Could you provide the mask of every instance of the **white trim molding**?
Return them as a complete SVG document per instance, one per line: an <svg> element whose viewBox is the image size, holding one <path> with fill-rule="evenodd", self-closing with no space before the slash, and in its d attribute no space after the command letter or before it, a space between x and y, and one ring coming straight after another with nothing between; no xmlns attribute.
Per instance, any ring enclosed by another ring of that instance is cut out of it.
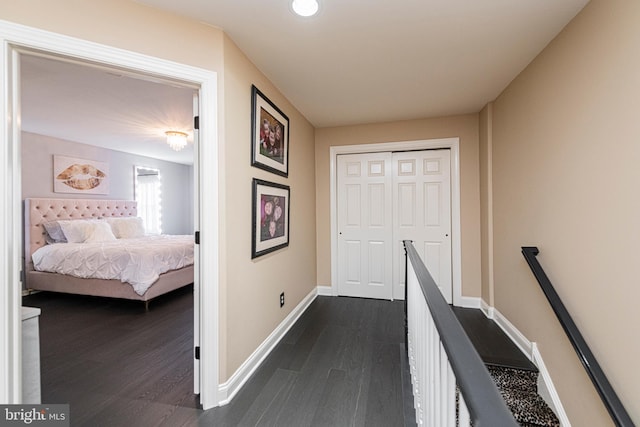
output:
<svg viewBox="0 0 640 427"><path fill-rule="evenodd" d="M202 259L200 277L201 324L207 326L200 334L201 357L201 402L205 410L217 405L219 357L218 335L219 239L218 196L218 92L216 72L113 47L0 20L0 80L4 90L0 91L0 133L1 137L0 146L0 282L4 284L0 291L0 403L21 403L21 360L20 281L22 252L21 199L21 158L19 94L19 61L22 54L42 55L55 58L84 62L125 71L134 75L169 81L198 89L200 93L200 141L199 164L208 166L201 167L199 176L200 218L200 232L205 236L200 247Z"/></svg>
<svg viewBox="0 0 640 427"><path fill-rule="evenodd" d="M538 385L538 392L540 395L551 408L559 419L561 427L572 427L562 404L559 396L556 390L549 372L545 365L536 343L532 342L532 354L533 362L539 370Z"/></svg>
<svg viewBox="0 0 640 427"><path fill-rule="evenodd" d="M455 304L455 306L466 308L481 309L481 299L478 297L473 297L461 296L459 299L458 304Z"/></svg>
<svg viewBox="0 0 640 427"><path fill-rule="evenodd" d="M495 313L494 314L495 309L488 304L484 299L481 299L481 304L480 309L482 310L486 317L490 319L494 319Z"/></svg>
<svg viewBox="0 0 640 427"><path fill-rule="evenodd" d="M2 33L0 28L0 77L1 83L0 102L0 133L1 137L0 146L0 281L2 285L0 293L0 379L0 404L18 404L22 401L21 324L20 308L21 304L21 272L22 244L21 215L20 134L19 81L16 77L19 73L19 56Z"/></svg>
<svg viewBox="0 0 640 427"><path fill-rule="evenodd" d="M317 294L320 296L338 296L333 293L333 288L330 286L324 286L318 285L317 288Z"/></svg>
<svg viewBox="0 0 640 427"><path fill-rule="evenodd" d="M311 292L300 302L278 326L243 363L225 383L219 385L218 394L220 400L218 405L224 405L228 404L265 359L269 355L284 336L316 298L318 294L317 288L313 288Z"/></svg>
<svg viewBox="0 0 640 427"><path fill-rule="evenodd" d="M331 281L332 295L338 295L338 262L337 255L338 251L337 226L337 155L344 154L408 151L436 149L451 149L451 194L452 272L453 304L459 307L462 298L461 232L460 191L460 164L459 141L458 137L451 138L392 142L338 146L330 146L330 210L331 232Z"/></svg>
<svg viewBox="0 0 640 427"><path fill-rule="evenodd" d="M538 369L539 373L538 380L538 392L540 395L551 408L559 419L561 427L570 427L571 425L552 380L549 372L543 360L536 343L530 341L503 315L494 307L490 307L482 300L482 307L483 313L494 320L505 333L520 349ZM488 316L488 313L492 313L492 317Z"/></svg>

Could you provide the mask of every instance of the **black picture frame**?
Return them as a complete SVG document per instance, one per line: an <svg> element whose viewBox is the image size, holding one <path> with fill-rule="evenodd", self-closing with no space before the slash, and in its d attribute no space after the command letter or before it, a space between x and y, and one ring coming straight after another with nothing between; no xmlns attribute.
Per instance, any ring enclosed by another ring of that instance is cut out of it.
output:
<svg viewBox="0 0 640 427"><path fill-rule="evenodd" d="M252 251L251 258L253 259L283 248L289 246L290 202L290 186L253 178L252 185Z"/></svg>
<svg viewBox="0 0 640 427"><path fill-rule="evenodd" d="M288 177L289 155L289 120L287 116L254 85L252 85L252 112L251 116L252 136L251 165L284 177Z"/></svg>

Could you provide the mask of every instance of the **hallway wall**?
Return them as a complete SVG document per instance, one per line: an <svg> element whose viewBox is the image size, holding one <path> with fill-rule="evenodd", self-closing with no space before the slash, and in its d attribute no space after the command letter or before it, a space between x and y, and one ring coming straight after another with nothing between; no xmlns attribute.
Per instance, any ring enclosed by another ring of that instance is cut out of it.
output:
<svg viewBox="0 0 640 427"><path fill-rule="evenodd" d="M520 246L539 246L538 258L635 422L640 424L640 384L637 367L640 349L636 331L640 316L636 304L639 299L637 245L640 240L640 193L637 186L640 181L640 102L640 2L624 0L592 0L543 52L522 72L496 100L493 107L493 204L495 287L495 305L529 340L537 342L572 424L576 426L611 426L609 417L520 252Z"/></svg>
<svg viewBox="0 0 640 427"><path fill-rule="evenodd" d="M221 309L224 313L221 340L227 350L221 357L221 382L226 381L285 318L297 304L315 288L316 268L315 223L314 128L258 69L250 61L226 34L224 40L224 64L225 132L227 143L224 148L222 171L226 194L222 196L221 204L224 208L224 244L221 248L221 264L226 265L223 282L227 284L221 291ZM285 178L251 166L251 87L252 83L289 117L289 176ZM251 260L252 188L252 177L290 186L290 241L288 247ZM279 308L279 294L285 291L285 307Z"/></svg>

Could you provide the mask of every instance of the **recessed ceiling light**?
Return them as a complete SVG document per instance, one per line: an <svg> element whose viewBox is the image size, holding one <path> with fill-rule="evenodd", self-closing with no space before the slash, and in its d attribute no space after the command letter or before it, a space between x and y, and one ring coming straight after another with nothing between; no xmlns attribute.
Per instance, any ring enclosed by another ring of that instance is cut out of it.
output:
<svg viewBox="0 0 640 427"><path fill-rule="evenodd" d="M308 17L313 15L317 13L319 7L317 0L293 0L292 4L292 8L296 14L304 17Z"/></svg>

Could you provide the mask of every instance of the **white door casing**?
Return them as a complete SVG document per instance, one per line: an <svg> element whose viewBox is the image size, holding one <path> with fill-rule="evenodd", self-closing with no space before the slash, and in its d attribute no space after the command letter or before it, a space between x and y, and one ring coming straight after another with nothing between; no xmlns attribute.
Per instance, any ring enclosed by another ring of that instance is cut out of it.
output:
<svg viewBox="0 0 640 427"><path fill-rule="evenodd" d="M339 279L338 286L340 295L383 299L392 299L392 271L390 262L392 250L391 159L391 153L374 153L370 154L342 155L338 157L338 256L340 260Z"/></svg>
<svg viewBox="0 0 640 427"><path fill-rule="evenodd" d="M446 300L451 304L453 299L451 258L451 226L450 149L401 152L393 153L392 161L393 167L393 206L394 228L393 232L394 246L393 271L394 299L404 299L405 291L405 254L403 244L403 240L411 240Z"/></svg>
<svg viewBox="0 0 640 427"><path fill-rule="evenodd" d="M194 370L193 374L194 382L194 394L200 394L200 377L201 373L200 364L200 358L196 351L200 346L201 324L200 325L201 313L200 284L200 244L194 244L194 268L193 297L194 303L193 340L194 352L192 353ZM193 220L194 228L194 232L198 233L200 229L200 202L199 193L200 185L198 177L200 173L198 161L194 161L193 168L193 193L195 196L193 201L194 207L193 212L194 216ZM193 114L194 118L193 141L194 159L199 159L199 147L200 149L199 130L194 124L199 120L199 94L194 92L193 99Z"/></svg>
<svg viewBox="0 0 640 427"><path fill-rule="evenodd" d="M218 405L218 274L219 270L218 227L218 168L210 165L218 165L217 84L216 72L173 62L0 20L0 81L7 91L0 91L0 113L3 118L0 122L1 147L0 154L0 256L4 260L0 265L0 281L8 285L0 288L0 340L8 345L0 347L0 403L21 403L21 365L20 276L22 250L21 246L20 123L19 96L19 57L22 52L64 57L129 71L134 74L152 76L185 83L200 88L200 111L199 186L199 205L200 231L204 237L200 246L200 256L208 261L200 264L200 300L204 303L200 308L200 324L207 324L207 330L200 333L201 361L200 379L201 403L207 409Z"/></svg>

